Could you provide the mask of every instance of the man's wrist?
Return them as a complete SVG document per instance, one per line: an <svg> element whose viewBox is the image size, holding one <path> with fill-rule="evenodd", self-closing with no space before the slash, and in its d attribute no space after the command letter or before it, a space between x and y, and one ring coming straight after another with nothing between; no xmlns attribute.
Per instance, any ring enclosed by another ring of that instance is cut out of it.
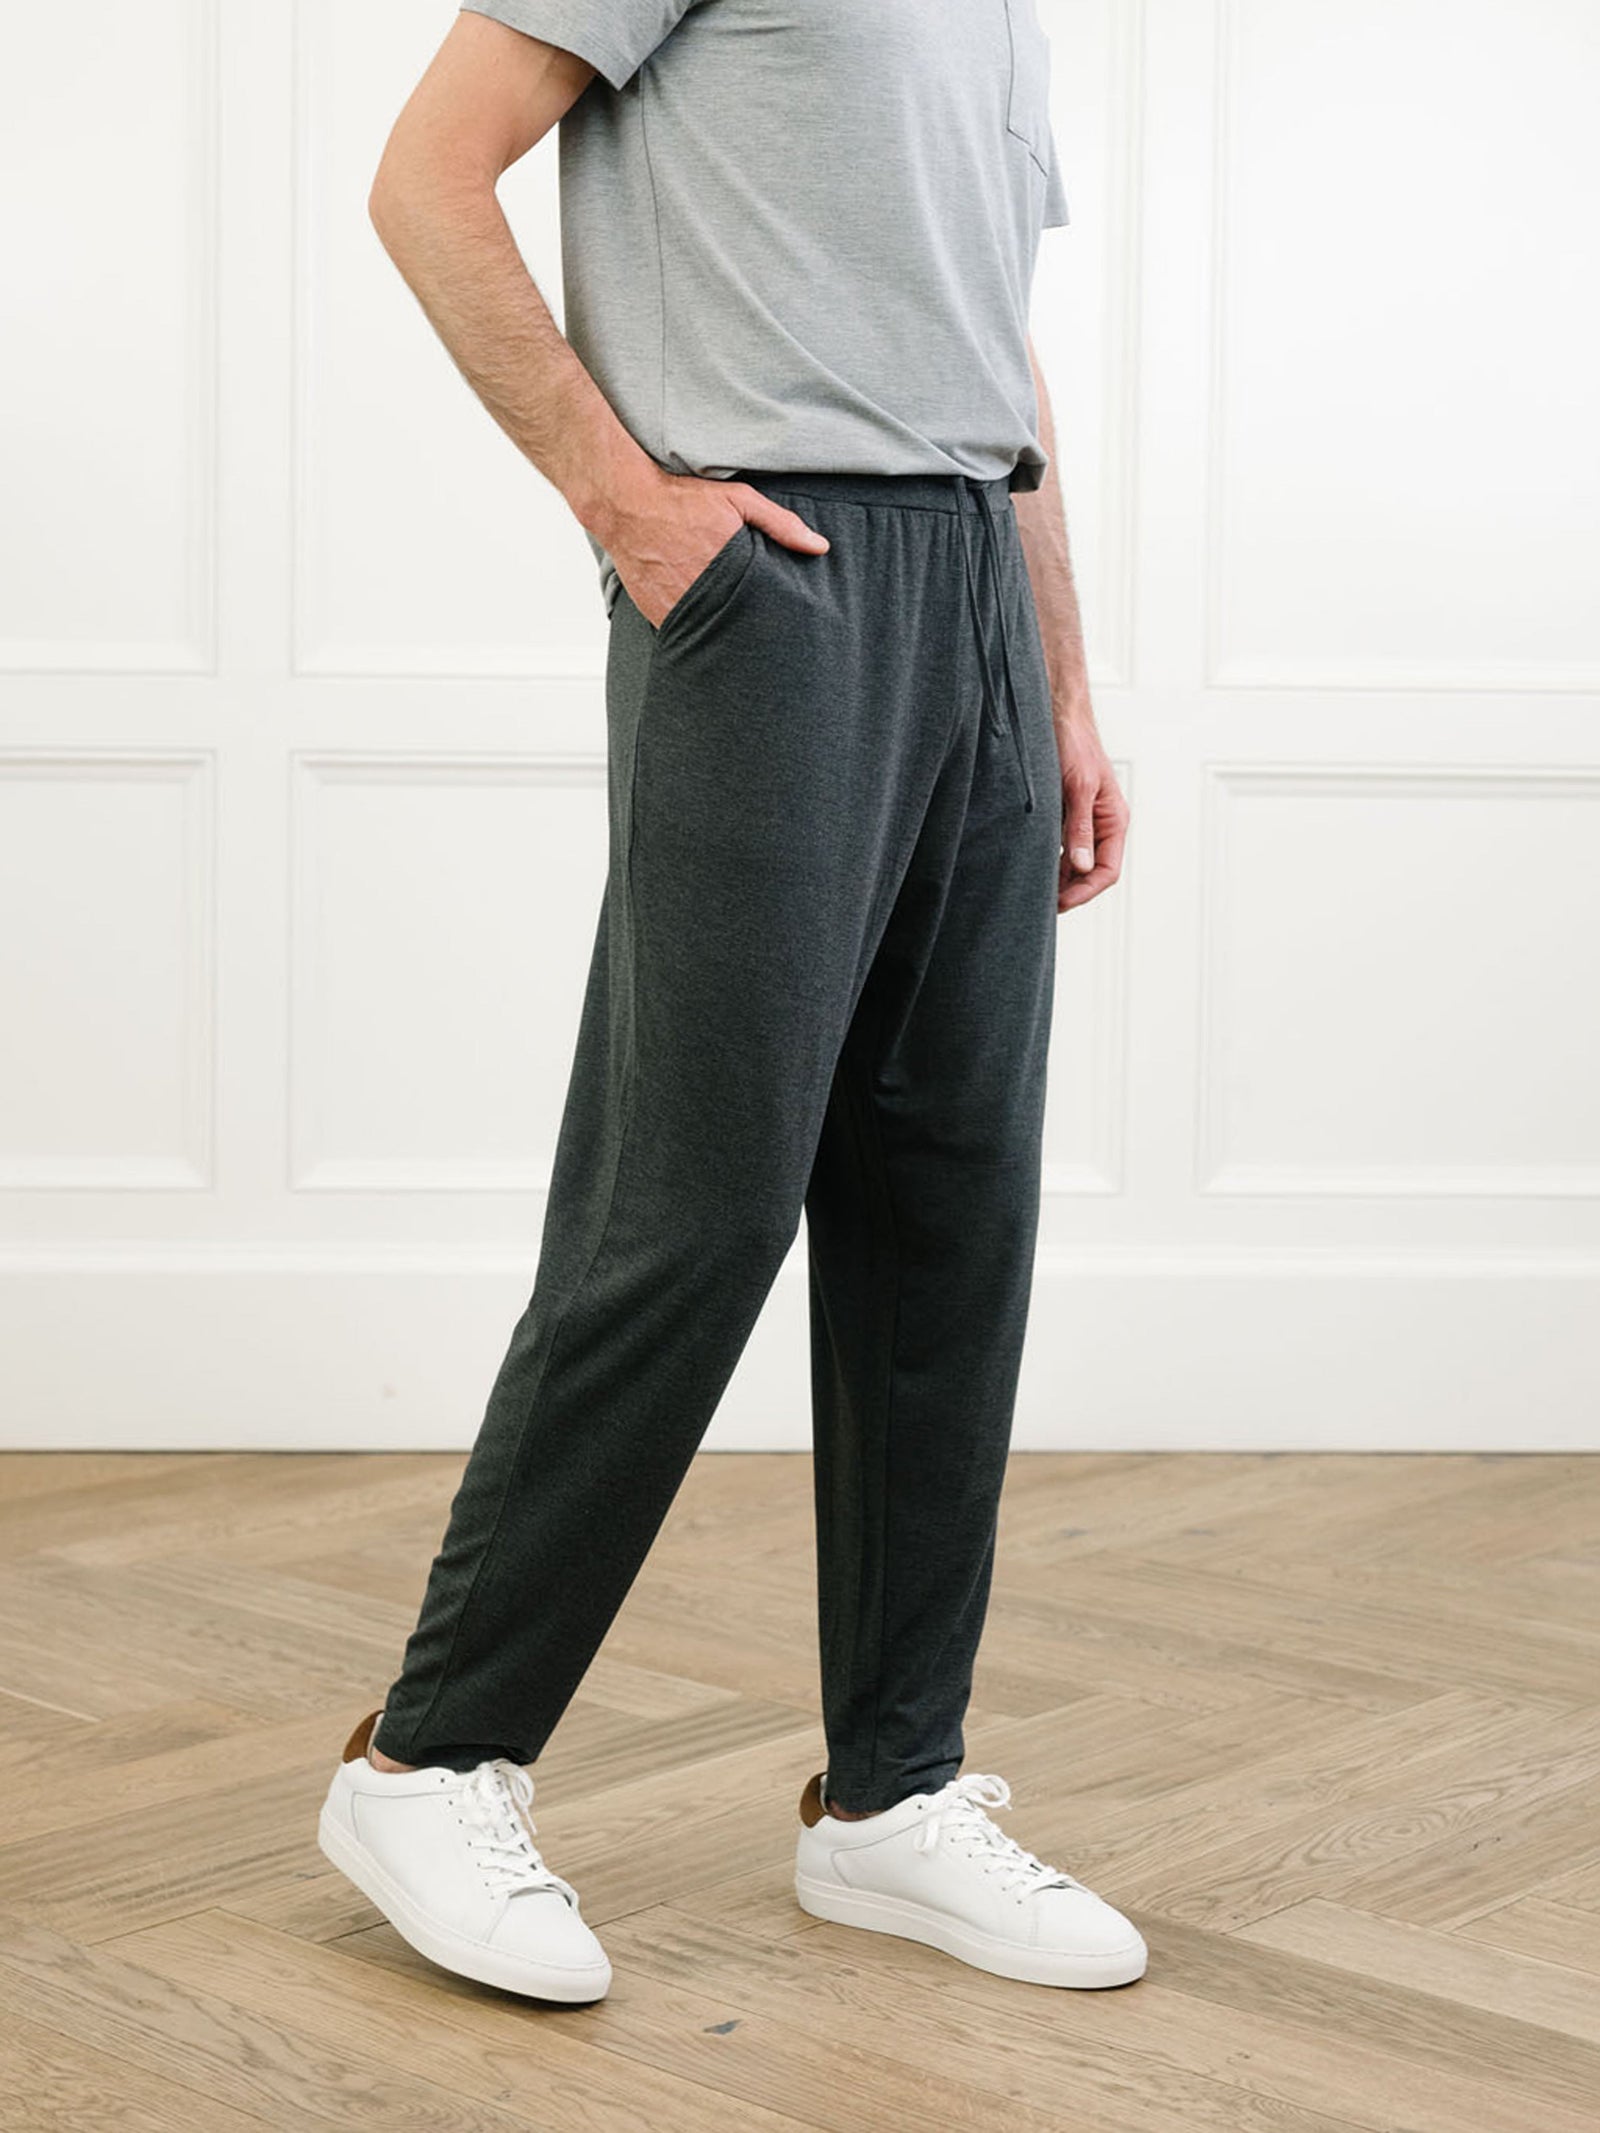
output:
<svg viewBox="0 0 1600 2133"><path fill-rule="evenodd" d="M654 461L619 423L612 423L613 434L575 453L572 468L555 474L555 482L580 524L608 550L617 521L629 511L629 501L659 469Z"/></svg>
<svg viewBox="0 0 1600 2133"><path fill-rule="evenodd" d="M1087 680L1075 679L1065 683L1053 682L1051 693L1053 719L1058 731L1091 734L1097 729Z"/></svg>

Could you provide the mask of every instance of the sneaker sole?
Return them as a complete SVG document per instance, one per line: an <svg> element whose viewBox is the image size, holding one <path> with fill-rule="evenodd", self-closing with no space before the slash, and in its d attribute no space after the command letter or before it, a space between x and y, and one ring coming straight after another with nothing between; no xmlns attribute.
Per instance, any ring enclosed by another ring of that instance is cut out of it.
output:
<svg viewBox="0 0 1600 2133"><path fill-rule="evenodd" d="M523 1995L569 2003L594 2001L604 1997L611 1983L611 1966L580 1971L558 1966L548 1967L477 1944L430 1919L422 1912L357 1839L353 1838L324 1807L318 1819L318 1845L323 1854L364 1894L417 1952L451 1973Z"/></svg>
<svg viewBox="0 0 1600 2133"><path fill-rule="evenodd" d="M1023 1947L993 1938L960 1921L937 1914L909 1900L848 1888L797 1873L794 1881L797 1900L809 1914L828 1921L889 1934L923 1943L992 1973L1022 1982L1082 1988L1101 1988L1131 1982L1144 1975L1148 1952L1142 1940L1125 1949L1089 1954L1076 1954Z"/></svg>

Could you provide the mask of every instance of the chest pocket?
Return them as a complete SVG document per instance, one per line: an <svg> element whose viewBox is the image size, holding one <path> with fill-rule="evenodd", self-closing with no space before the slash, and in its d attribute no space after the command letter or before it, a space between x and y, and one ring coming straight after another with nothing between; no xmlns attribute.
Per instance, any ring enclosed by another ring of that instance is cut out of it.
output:
<svg viewBox="0 0 1600 2133"><path fill-rule="evenodd" d="M1007 129L1026 144L1037 163L1047 175L1051 156L1049 106L1050 46L1036 16L1034 0L1004 0L1010 40L1011 68L1007 114Z"/></svg>

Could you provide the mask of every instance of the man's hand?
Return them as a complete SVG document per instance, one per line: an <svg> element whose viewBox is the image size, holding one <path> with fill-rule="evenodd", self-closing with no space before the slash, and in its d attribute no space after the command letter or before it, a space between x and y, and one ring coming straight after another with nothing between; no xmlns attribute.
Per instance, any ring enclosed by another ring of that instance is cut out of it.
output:
<svg viewBox="0 0 1600 2133"><path fill-rule="evenodd" d="M591 529L610 555L633 603L654 629L746 520L784 544L809 555L827 552L829 540L796 513L776 503L749 483L668 473L653 464L618 484L591 521Z"/></svg>
<svg viewBox="0 0 1600 2133"><path fill-rule="evenodd" d="M1062 770L1063 847L1057 901L1058 913L1086 902L1119 879L1130 811L1092 722L1068 717L1056 721L1056 735Z"/></svg>

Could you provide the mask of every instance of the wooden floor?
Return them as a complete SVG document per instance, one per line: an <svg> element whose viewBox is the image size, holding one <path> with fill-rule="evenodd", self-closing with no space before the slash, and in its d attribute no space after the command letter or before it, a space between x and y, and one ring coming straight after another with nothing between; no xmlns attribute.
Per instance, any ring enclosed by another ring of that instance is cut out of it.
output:
<svg viewBox="0 0 1600 2133"><path fill-rule="evenodd" d="M516 2128L712 2133L788 2128L1291 2133L1350 2127L1441 2133L1595 2133L1600 2123L1600 1459L1556 1456L1017 1456L1005 1499L996 1582L967 1730L967 1769L1006 1775L1015 1799L1001 1826L1127 1911L1151 1946L1145 1979L1104 1992L1011 1984L914 1944L810 1920L791 1894L797 1794L820 1764L809 1458L703 1454L595 1666L536 1767L538 1843L578 1889L616 1969L608 2000L562 2010L459 1981L417 1957L316 1849L315 1815L345 1736L393 1678L462 1462L458 1456L15 1455L0 1461L0 2125L27 2129Z"/></svg>

